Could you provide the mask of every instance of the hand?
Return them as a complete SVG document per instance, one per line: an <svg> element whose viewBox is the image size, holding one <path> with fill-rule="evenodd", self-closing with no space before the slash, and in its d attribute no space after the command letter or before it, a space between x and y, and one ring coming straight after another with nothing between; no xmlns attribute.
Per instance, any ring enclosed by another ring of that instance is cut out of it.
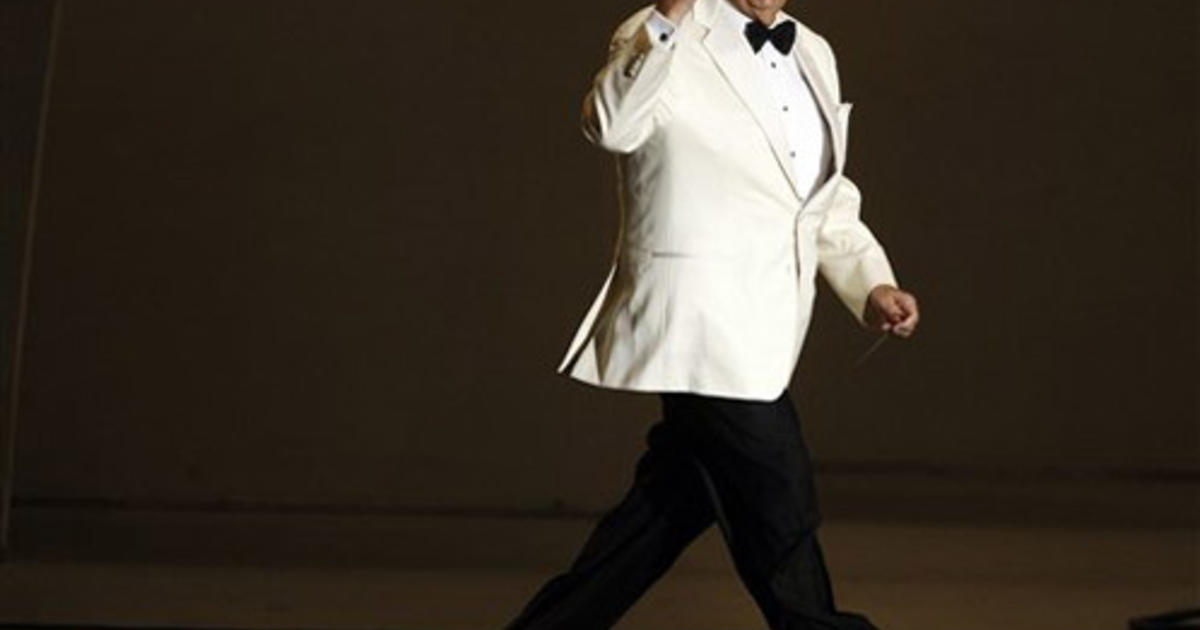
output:
<svg viewBox="0 0 1200 630"><path fill-rule="evenodd" d="M864 322L873 330L890 332L895 335L907 338L913 334L919 318L916 296L890 285L882 284L873 288L869 294L864 315Z"/></svg>
<svg viewBox="0 0 1200 630"><path fill-rule="evenodd" d="M655 8L673 23L678 24L684 15L691 9L696 0L657 0Z"/></svg>

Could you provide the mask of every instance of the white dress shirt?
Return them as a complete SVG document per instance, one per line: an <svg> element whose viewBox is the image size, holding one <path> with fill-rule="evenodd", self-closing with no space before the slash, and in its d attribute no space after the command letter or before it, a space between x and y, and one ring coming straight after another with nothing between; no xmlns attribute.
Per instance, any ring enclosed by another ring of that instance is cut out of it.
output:
<svg viewBox="0 0 1200 630"><path fill-rule="evenodd" d="M791 159L791 167L805 200L828 178L832 169L832 152L825 122L815 98L794 55L780 53L769 40L755 55L747 40L746 47L760 61L761 78L773 96L773 109L779 113L789 147L788 154ZM674 45L673 39L676 25L655 9L645 25L655 45L670 47ZM740 12L726 0L721 0L722 19L728 21L728 26L741 34L752 19ZM777 14L773 27L786 19L781 14Z"/></svg>

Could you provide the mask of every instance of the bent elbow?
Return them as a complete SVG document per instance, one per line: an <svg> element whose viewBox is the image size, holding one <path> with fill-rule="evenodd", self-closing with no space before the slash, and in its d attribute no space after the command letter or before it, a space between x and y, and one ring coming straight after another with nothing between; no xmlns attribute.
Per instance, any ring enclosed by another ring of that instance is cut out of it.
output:
<svg viewBox="0 0 1200 630"><path fill-rule="evenodd" d="M609 152L625 154L634 152L642 143L647 134L635 125L623 124L619 118L615 119L608 115L604 111L589 100L589 104L585 105L581 121L581 129L584 136L591 144Z"/></svg>
<svg viewBox="0 0 1200 630"><path fill-rule="evenodd" d="M633 153L640 147L644 139L638 135L627 132L616 134L612 128L604 131L598 131L593 135L587 135L589 141L596 146L612 153L625 154Z"/></svg>

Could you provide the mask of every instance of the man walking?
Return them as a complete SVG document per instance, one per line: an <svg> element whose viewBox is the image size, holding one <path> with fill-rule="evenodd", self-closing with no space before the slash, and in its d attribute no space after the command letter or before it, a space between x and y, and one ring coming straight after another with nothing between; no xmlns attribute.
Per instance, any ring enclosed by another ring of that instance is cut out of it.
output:
<svg viewBox="0 0 1200 630"><path fill-rule="evenodd" d="M586 138L616 155L620 187L621 222L609 274L574 337L557 371L599 387L658 393L664 417L651 427L628 494L599 521L571 566L545 583L505 630L597 630L610 628L704 530L718 522L740 577L772 630L875 630L865 615L837 609L816 532L821 521L807 449L787 387L808 331L818 271L863 328L899 337L911 337L918 321L916 298L899 287L883 248L859 216L861 193L844 173L850 105L841 101L835 58L827 42L781 9L787 0L660 0L634 13L615 30L606 62L584 101L582 123Z"/></svg>

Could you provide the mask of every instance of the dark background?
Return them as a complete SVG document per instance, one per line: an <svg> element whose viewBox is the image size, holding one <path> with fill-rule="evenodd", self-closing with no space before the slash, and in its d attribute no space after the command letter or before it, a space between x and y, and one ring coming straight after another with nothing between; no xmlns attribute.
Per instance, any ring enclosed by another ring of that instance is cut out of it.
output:
<svg viewBox="0 0 1200 630"><path fill-rule="evenodd" d="M16 446L16 500L20 502L272 506L379 506L409 509L600 510L622 493L659 404L654 396L600 391L553 373L606 270L617 218L611 159L585 142L578 129L578 108L614 27L637 2L70 1L63 2L48 112ZM839 56L844 98L856 103L847 170L864 191L863 217L887 248L902 285L919 296L923 318L915 338L889 341L857 372L849 366L871 341L825 286L792 389L822 479L845 473L890 478L923 470L1052 479L1097 475L1149 480L1197 471L1196 3L1185 1L811 0L787 8L829 39Z"/></svg>

